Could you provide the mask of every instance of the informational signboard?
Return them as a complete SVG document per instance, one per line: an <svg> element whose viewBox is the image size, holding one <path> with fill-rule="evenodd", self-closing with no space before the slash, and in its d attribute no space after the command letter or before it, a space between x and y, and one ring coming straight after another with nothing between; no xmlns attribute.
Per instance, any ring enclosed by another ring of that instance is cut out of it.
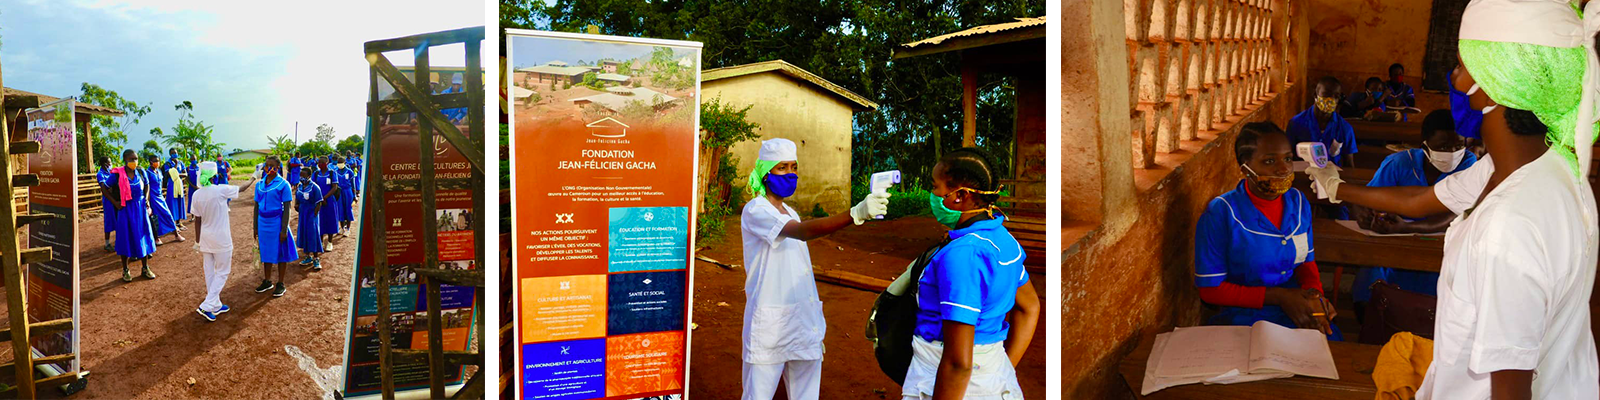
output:
<svg viewBox="0 0 1600 400"><path fill-rule="evenodd" d="M370 230L362 229L358 232L357 268L352 284L352 303L345 359L344 399L381 395L382 380L379 359L380 342L377 329L378 307L373 271L375 249L386 251L390 286L391 349L428 350L427 305L425 289L414 270L424 263L424 218L434 218L438 228L437 244L439 268L467 270L480 268L475 263L474 232L470 230L470 221L481 217L473 207L471 190L440 190L435 191L435 213L424 216L421 191L388 190L380 201L366 191L362 207L383 207L386 230L386 243L376 247ZM367 165L363 179L378 179L378 173L387 181L420 179L421 141L416 119L401 113L380 119L379 131L368 135L367 150L381 152L381 164ZM478 294L475 288L442 285L440 290L443 343L445 351L466 351L475 334L477 311L474 306ZM467 179L472 175L471 163L437 132L432 143L436 179ZM427 395L429 371L426 362L393 364L396 394L406 391ZM464 373L462 364L447 364L445 381L453 388L462 384ZM380 96L394 91L380 79ZM371 215L363 210L359 215Z"/></svg>
<svg viewBox="0 0 1600 400"><path fill-rule="evenodd" d="M28 157L28 170L39 177L40 184L29 189L28 204L30 212L40 214L53 214L58 217L32 224L28 228L28 247L51 247L52 257L48 262L29 264L27 274L27 315L30 323L69 318L73 320L73 330L30 336L35 357L69 354L80 354L78 333L79 299L78 224L76 216L78 209L76 166L75 103L69 98L26 111L29 140L40 142L41 151ZM78 372L80 359L75 357L70 360L41 366L56 374Z"/></svg>
<svg viewBox="0 0 1600 400"><path fill-rule="evenodd" d="M511 103L512 257L515 326L517 391L522 399L674 399L683 397L687 380L694 227L693 222L698 136L700 43L533 31L507 30L507 57L512 70L505 84L518 98Z"/></svg>

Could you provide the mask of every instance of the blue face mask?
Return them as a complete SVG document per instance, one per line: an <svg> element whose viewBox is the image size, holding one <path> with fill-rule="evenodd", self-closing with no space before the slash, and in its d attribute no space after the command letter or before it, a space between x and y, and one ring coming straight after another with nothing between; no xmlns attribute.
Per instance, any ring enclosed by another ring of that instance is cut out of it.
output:
<svg viewBox="0 0 1600 400"><path fill-rule="evenodd" d="M794 194L798 184L799 175L794 173L779 175L769 173L765 178L765 184L767 189L778 196L783 198L787 198Z"/></svg>
<svg viewBox="0 0 1600 400"><path fill-rule="evenodd" d="M1456 89L1453 84L1453 79L1447 73L1447 81L1449 88L1450 111L1454 121L1456 132L1463 137L1472 138L1481 138L1480 129L1484 112L1472 108L1467 94Z"/></svg>

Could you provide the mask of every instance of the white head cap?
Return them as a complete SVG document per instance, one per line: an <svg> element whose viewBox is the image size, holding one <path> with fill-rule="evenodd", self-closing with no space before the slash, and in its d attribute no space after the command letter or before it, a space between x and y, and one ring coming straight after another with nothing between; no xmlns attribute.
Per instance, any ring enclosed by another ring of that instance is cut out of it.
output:
<svg viewBox="0 0 1600 400"><path fill-rule="evenodd" d="M764 161L774 161L778 162L793 161L797 161L797 148L793 141L786 139L777 138L768 140L762 142L758 155L758 159Z"/></svg>
<svg viewBox="0 0 1600 400"><path fill-rule="evenodd" d="M217 172L218 166L216 162L210 161L206 161L199 163L198 168L200 172L205 173L210 173L214 174Z"/></svg>

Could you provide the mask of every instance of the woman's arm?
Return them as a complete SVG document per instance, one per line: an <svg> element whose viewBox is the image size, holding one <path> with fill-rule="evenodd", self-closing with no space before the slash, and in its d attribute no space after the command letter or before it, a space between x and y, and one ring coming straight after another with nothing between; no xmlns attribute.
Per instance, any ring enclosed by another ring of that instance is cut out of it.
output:
<svg viewBox="0 0 1600 400"><path fill-rule="evenodd" d="M792 221L785 225L780 232L781 236L807 241L826 236L853 224L854 220L848 213L841 214L801 221Z"/></svg>
<svg viewBox="0 0 1600 400"><path fill-rule="evenodd" d="M1338 200L1382 211L1397 213L1409 217L1422 217L1452 212L1435 196L1432 186L1411 186L1369 187L1357 184L1340 184L1337 190Z"/></svg>
<svg viewBox="0 0 1600 400"><path fill-rule="evenodd" d="M1490 372L1491 382L1491 398L1495 400L1527 400L1532 399L1532 390L1531 385L1533 377L1533 370L1502 370Z"/></svg>
<svg viewBox="0 0 1600 400"><path fill-rule="evenodd" d="M1034 335L1040 313L1040 303L1038 295L1032 285L1030 280L1018 288L1015 307L1008 314L1008 321L1010 325L1010 330L1005 343L1006 352L1013 366L1018 365L1029 346Z"/></svg>
<svg viewBox="0 0 1600 400"><path fill-rule="evenodd" d="M958 322L945 320L942 327L943 349L935 378L933 400L962 400L969 384L973 365L972 359L974 343L974 326Z"/></svg>

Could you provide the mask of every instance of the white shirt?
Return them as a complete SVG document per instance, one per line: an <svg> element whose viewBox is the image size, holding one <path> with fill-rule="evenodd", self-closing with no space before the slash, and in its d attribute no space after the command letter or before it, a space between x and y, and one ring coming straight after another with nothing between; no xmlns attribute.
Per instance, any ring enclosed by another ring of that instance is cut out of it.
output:
<svg viewBox="0 0 1600 400"><path fill-rule="evenodd" d="M1534 370L1533 397L1541 399L1600 399L1600 366L1591 329L1589 304L1597 260L1596 204L1589 184L1573 175L1565 160L1552 151L1535 160L1513 172L1472 210L1458 216L1447 231L1438 294L1434 357L1417 397L1421 399L1485 399L1490 397L1490 373L1503 370Z"/></svg>
<svg viewBox="0 0 1600 400"><path fill-rule="evenodd" d="M823 351L822 342L826 328L813 274L807 242L779 235L781 231L790 221L800 222L797 211L785 204L786 215L779 212L766 197L762 196L748 202L743 208L740 221L747 278L745 288L747 299L745 311L743 336L744 362L756 364L770 364L796 360L821 360Z"/></svg>
<svg viewBox="0 0 1600 400"><path fill-rule="evenodd" d="M201 218L200 232L203 234L197 238L195 249L202 252L213 253L231 251L233 247L229 218L228 201L237 198L240 190L238 186L213 184L196 190L191 203L191 215Z"/></svg>
<svg viewBox="0 0 1600 400"><path fill-rule="evenodd" d="M1494 164L1489 155L1485 155L1467 169L1450 175L1446 177L1434 185L1433 190L1438 200L1454 213L1460 215L1476 203L1494 170Z"/></svg>

